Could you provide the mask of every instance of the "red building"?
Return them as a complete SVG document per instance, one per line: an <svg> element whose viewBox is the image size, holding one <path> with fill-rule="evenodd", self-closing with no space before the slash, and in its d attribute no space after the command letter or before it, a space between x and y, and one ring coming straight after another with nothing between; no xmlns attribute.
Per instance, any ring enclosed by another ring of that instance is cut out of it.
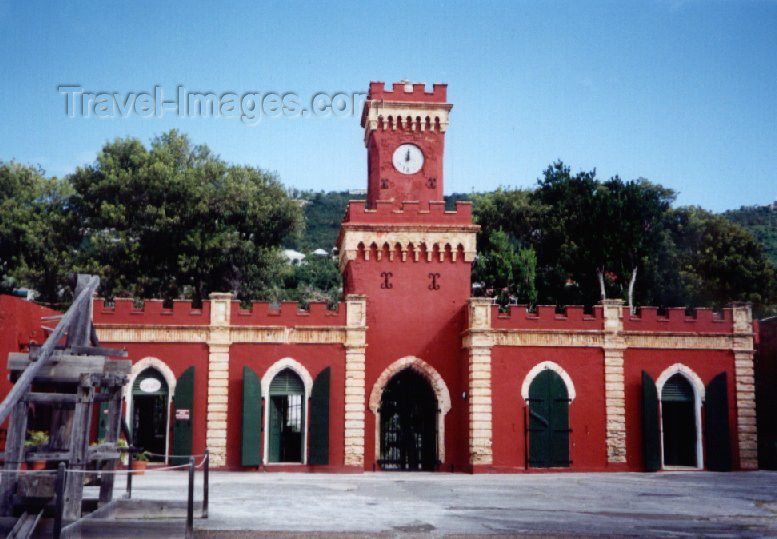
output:
<svg viewBox="0 0 777 539"><path fill-rule="evenodd" d="M126 393L126 416L140 444L159 454L189 454L211 449L214 463L231 469L359 471L377 469L419 469L476 472L510 472L551 469L636 471L669 468L749 469L757 466L753 361L754 330L748 306L735 306L719 314L702 308L690 317L682 307L662 314L645 307L635 316L617 300L606 301L587 314L581 307L539 307L534 313L517 306L504 313L487 299L470 297L472 263L476 255L476 232L469 203L458 203L455 211L446 211L442 198L444 142L451 110L446 85L396 84L390 89L373 81L362 117L368 161L368 200L350 202L337 243L346 294L335 312L318 303L302 311L293 303L274 308L261 302L246 311L228 294L213 294L198 311L187 302L176 302L171 310L152 299L136 310L131 300L118 299L109 307L96 300L93 315L101 342L127 348L135 363Z"/></svg>

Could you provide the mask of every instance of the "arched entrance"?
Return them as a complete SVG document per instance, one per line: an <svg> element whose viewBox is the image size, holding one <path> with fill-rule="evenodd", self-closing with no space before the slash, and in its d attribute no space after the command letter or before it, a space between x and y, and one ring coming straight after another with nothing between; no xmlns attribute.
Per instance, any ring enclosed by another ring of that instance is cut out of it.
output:
<svg viewBox="0 0 777 539"><path fill-rule="evenodd" d="M379 464L383 470L435 470L437 458L437 425L438 405L434 390L424 376L411 368L406 368L395 375L386 385L381 397L380 410L380 453Z"/></svg>
<svg viewBox="0 0 777 539"><path fill-rule="evenodd" d="M665 466L685 466L698 467L697 448L697 433L696 402L694 390L688 379L680 373L676 373L665 382L661 391L661 416L663 455L663 462Z"/></svg>
<svg viewBox="0 0 777 539"><path fill-rule="evenodd" d="M547 368L540 371L531 382L529 389L528 407L529 453L529 466L536 467L569 467L569 406L570 398L564 379L554 370Z"/></svg>
<svg viewBox="0 0 777 539"><path fill-rule="evenodd" d="M169 388L164 376L156 368L146 368L135 378L132 388L132 431L134 444L155 455L150 456L151 460L164 461L164 456L157 456L166 454L168 418Z"/></svg>
<svg viewBox="0 0 777 539"><path fill-rule="evenodd" d="M290 368L285 368L274 377L270 383L269 392L268 443L268 463L298 463L303 462L303 452L305 421L305 387L301 378Z"/></svg>

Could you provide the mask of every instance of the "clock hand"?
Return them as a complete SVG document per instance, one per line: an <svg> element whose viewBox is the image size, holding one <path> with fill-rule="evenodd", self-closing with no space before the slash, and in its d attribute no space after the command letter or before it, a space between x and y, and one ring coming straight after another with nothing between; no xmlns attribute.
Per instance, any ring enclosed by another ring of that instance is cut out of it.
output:
<svg viewBox="0 0 777 539"><path fill-rule="evenodd" d="M405 160L407 163L410 159L410 152L408 149L406 152Z"/></svg>

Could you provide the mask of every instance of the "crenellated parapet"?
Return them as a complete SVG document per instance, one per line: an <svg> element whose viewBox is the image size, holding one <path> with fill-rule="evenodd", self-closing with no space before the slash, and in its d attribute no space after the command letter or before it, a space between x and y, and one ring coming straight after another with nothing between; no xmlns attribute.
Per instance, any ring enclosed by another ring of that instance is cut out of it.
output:
<svg viewBox="0 0 777 539"><path fill-rule="evenodd" d="M305 309L301 308L300 304L296 302L283 302L277 305L266 302L253 302L250 308L244 309L238 301L233 301L231 305L231 325L276 326L298 326L302 325L315 326L344 326L346 322L346 310L344 304L339 303L336 310L330 309L326 302L310 302Z"/></svg>
<svg viewBox="0 0 777 539"><path fill-rule="evenodd" d="M365 131L365 146L369 145L369 138L372 131L379 129L446 132L449 124L449 115L452 105L447 102L447 84L434 84L431 92L427 92L424 83L412 83L403 81L393 85L391 90L387 90L384 82L371 82L367 99L362 113L361 124Z"/></svg>
<svg viewBox="0 0 777 539"><path fill-rule="evenodd" d="M680 332L709 333L732 333L734 329L732 309L724 309L720 312L716 312L711 309L701 308L696 309L692 314L688 314L686 308L671 308L661 311L655 307L642 307L633 315L628 308L624 308L623 317L623 331Z"/></svg>
<svg viewBox="0 0 777 539"><path fill-rule="evenodd" d="M568 306L559 311L556 306L537 306L535 310L530 310L524 305L510 306L505 312L497 305L491 305L493 325L494 329L553 329L568 330L572 329L601 330L603 326L603 314L601 306L595 306L592 312L586 312L583 306Z"/></svg>
<svg viewBox="0 0 777 539"><path fill-rule="evenodd" d="M166 307L163 300L155 299L148 299L139 304L133 298L115 298L112 303L100 298L96 298L93 303L93 319L95 324L164 325L210 325L210 302L205 300L200 308L195 308L190 300L177 300L172 302L172 307Z"/></svg>
<svg viewBox="0 0 777 539"><path fill-rule="evenodd" d="M379 201L375 209L366 208L364 201L350 201L338 240L341 270L351 260L384 260L406 262L473 262L476 254L476 236L479 226L472 224L471 202L458 202L456 211L445 211L444 202L423 204L415 202L406 202L396 209L391 203Z"/></svg>

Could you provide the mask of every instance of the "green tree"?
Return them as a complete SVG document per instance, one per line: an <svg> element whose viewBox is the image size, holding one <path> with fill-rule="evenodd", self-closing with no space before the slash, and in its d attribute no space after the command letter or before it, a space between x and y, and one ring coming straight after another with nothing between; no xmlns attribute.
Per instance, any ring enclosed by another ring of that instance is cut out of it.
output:
<svg viewBox="0 0 777 539"><path fill-rule="evenodd" d="M0 273L6 289L25 286L35 289L38 294L37 299L44 302L57 303L64 301L69 293L69 288L65 284L72 267L75 250L79 243L75 216L67 203L71 192L68 184L54 179L47 179L40 168L11 162L0 162Z"/></svg>
<svg viewBox="0 0 777 539"><path fill-rule="evenodd" d="M275 176L259 169L228 164L213 156L207 146L193 146L186 136L173 130L153 140L149 149L136 139L118 139L105 145L93 165L80 168L68 178L74 187L73 206L80 219L84 245L80 259L81 268L103 275L103 293L110 297L118 294L169 299L189 295L199 302L213 291L231 291L242 299L261 299L274 287L283 266L277 251L282 242L298 233L302 223L300 207L290 199Z"/></svg>

